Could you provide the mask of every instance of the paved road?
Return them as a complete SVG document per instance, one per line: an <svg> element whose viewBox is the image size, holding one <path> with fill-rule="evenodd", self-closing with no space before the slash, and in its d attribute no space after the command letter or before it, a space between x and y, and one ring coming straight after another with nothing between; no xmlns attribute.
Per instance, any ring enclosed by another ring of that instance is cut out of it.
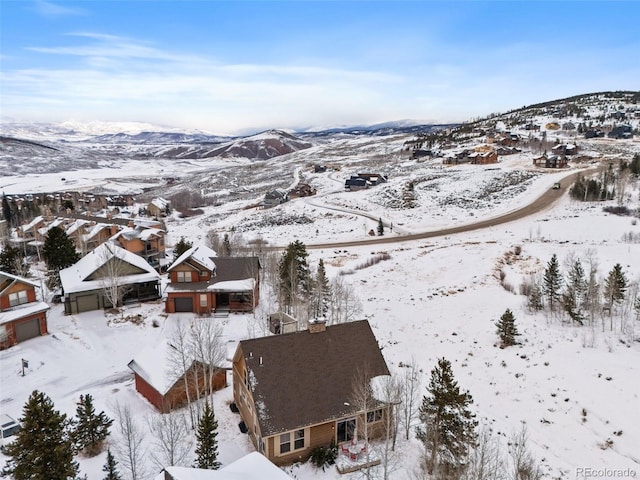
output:
<svg viewBox="0 0 640 480"><path fill-rule="evenodd" d="M539 197L531 203L520 208L492 218L459 226L410 234L376 237L359 240L311 244L306 244L307 249L341 248L348 247L370 245L390 244L449 235L491 227L521 219L544 210L552 205L566 193L579 174L588 174L606 167L600 166L589 169L572 173L564 177L561 181L561 188L556 190L550 189L546 191Z"/></svg>

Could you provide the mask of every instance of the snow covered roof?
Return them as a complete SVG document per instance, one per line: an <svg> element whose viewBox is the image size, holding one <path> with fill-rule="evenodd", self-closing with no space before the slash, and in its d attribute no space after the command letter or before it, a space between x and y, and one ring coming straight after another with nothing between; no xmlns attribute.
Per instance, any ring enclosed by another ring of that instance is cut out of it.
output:
<svg viewBox="0 0 640 480"><path fill-rule="evenodd" d="M171 351L176 349L170 345L165 338L159 344L142 350L128 365L131 370L142 378L157 391L164 396L167 393L181 375L171 371Z"/></svg>
<svg viewBox="0 0 640 480"><path fill-rule="evenodd" d="M217 470L210 470L175 466L166 468L164 472L155 477L155 480L167 480L166 472L169 476L169 480L289 480L292 478L261 454L257 452L252 452L239 459L232 463Z"/></svg>
<svg viewBox="0 0 640 480"><path fill-rule="evenodd" d="M99 289L103 287L101 279L92 280L88 280L88 277L105 264L109 260L117 256L121 260L141 270L143 272L123 276L122 279L123 284L131 284L148 282L160 279L160 275L141 257L135 254L108 242L102 244L82 258L75 264L60 271L60 278L65 294Z"/></svg>
<svg viewBox="0 0 640 480"><path fill-rule="evenodd" d="M247 278L249 279L240 280L224 281L215 283L207 288L208 291L219 292L249 292L253 291L256 281L252 278Z"/></svg>
<svg viewBox="0 0 640 480"><path fill-rule="evenodd" d="M40 287L40 285L34 281L18 276L5 272L0 271L0 282L3 282L5 279L13 281L17 281L23 283L25 283L31 285L35 287Z"/></svg>
<svg viewBox="0 0 640 480"><path fill-rule="evenodd" d="M44 216L36 216L32 221L27 224L20 227L23 232L27 232L40 223L44 220Z"/></svg>
<svg viewBox="0 0 640 480"><path fill-rule="evenodd" d="M190 248L186 251L177 259L176 259L168 269L168 271L172 270L176 266L191 258L204 267L213 272L216 268L213 258L217 256L216 252L204 245L199 245Z"/></svg>
<svg viewBox="0 0 640 480"><path fill-rule="evenodd" d="M2 325L27 316L36 314L50 309L49 305L44 302L30 302L32 303L23 304L4 311L0 312L0 325Z"/></svg>
<svg viewBox="0 0 640 480"><path fill-rule="evenodd" d="M158 208L163 210L166 209L169 204L169 201L161 197L158 197L153 199L150 203Z"/></svg>

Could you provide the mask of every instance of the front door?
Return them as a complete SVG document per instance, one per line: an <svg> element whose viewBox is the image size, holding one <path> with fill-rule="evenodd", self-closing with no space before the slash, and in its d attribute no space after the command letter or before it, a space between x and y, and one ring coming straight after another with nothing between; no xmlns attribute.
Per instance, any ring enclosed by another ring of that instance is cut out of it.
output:
<svg viewBox="0 0 640 480"><path fill-rule="evenodd" d="M356 417L351 419L343 420L336 422L336 440L337 444L352 440L354 438L356 429Z"/></svg>

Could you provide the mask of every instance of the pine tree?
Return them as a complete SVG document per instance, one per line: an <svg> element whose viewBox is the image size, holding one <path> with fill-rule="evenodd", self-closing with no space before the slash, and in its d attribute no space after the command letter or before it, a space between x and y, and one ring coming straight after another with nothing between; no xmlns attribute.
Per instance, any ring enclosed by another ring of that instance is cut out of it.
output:
<svg viewBox="0 0 640 480"><path fill-rule="evenodd" d="M49 270L57 272L72 265L78 261L80 257L76 251L75 245L62 228L55 226L49 229L44 245L42 253Z"/></svg>
<svg viewBox="0 0 640 480"><path fill-rule="evenodd" d="M195 453L197 458L194 465L196 468L217 470L221 465L217 460L218 453L217 448L217 432L218 424L215 415L208 402L205 402L205 408L199 420L196 435L196 446Z"/></svg>
<svg viewBox="0 0 640 480"><path fill-rule="evenodd" d="M312 316L314 318L320 318L325 317L329 309L329 304L331 293L331 289L324 265L323 259L320 259L313 284L313 297L311 302Z"/></svg>
<svg viewBox="0 0 640 480"><path fill-rule="evenodd" d="M305 244L297 240L288 245L279 262L280 297L282 306L292 306L299 294L306 295L310 294L311 285L311 281L308 263L307 259L308 255Z"/></svg>
<svg viewBox="0 0 640 480"><path fill-rule="evenodd" d="M225 233L223 239L222 247L221 256L226 257L231 257L232 253L232 249L229 236L227 233Z"/></svg>
<svg viewBox="0 0 640 480"><path fill-rule="evenodd" d="M72 438L78 450L83 451L90 456L94 456L100 453L104 440L110 435L109 428L113 422L103 411L96 415L91 394L81 395L77 404L76 415L77 419L74 423L74 428L72 434Z"/></svg>
<svg viewBox="0 0 640 480"><path fill-rule="evenodd" d="M120 475L116 468L117 462L111 453L111 452L108 448L107 453L107 457L106 462L102 469L102 471L106 474L103 480L122 480Z"/></svg>
<svg viewBox="0 0 640 480"><path fill-rule="evenodd" d="M417 438L423 442L426 454L425 459L427 472L438 478L447 478L459 473L464 464L468 449L475 442L476 436L475 430L478 423L468 407L474 402L468 391L461 392L459 387L453 376L450 362L442 357L431 372L431 376L428 388L429 396L424 396L419 411L419 416L422 426L417 428Z"/></svg>
<svg viewBox="0 0 640 480"><path fill-rule="evenodd" d="M381 218L379 218L377 229L377 232L379 236L383 236L384 234L384 225Z"/></svg>
<svg viewBox="0 0 640 480"><path fill-rule="evenodd" d="M588 287L584 272L580 260L576 260L573 265L569 273L566 283L566 287L561 298L562 306L572 320L583 326L585 317L582 311L586 299L585 297Z"/></svg>
<svg viewBox="0 0 640 480"><path fill-rule="evenodd" d="M558 262L556 254L553 254L551 259L548 263L544 273L543 282L543 292L548 301L549 307L553 312L555 304L560 297L560 289L562 285L562 279L560 274Z"/></svg>
<svg viewBox="0 0 640 480"><path fill-rule="evenodd" d="M496 323L497 333L499 336L503 347L511 346L517 344L515 337L520 335L515 324L515 318L510 309L507 309L500 318L500 320Z"/></svg>
<svg viewBox="0 0 640 480"><path fill-rule="evenodd" d="M627 287L627 280L620 264L618 262L609 273L605 282L604 291L605 298L606 298L611 309L615 303L620 303L625 299Z"/></svg>
<svg viewBox="0 0 640 480"><path fill-rule="evenodd" d="M0 270L13 275L24 276L28 276L30 267L24 260L24 256L21 250L10 245L6 245L2 252L0 252Z"/></svg>
<svg viewBox="0 0 640 480"><path fill-rule="evenodd" d="M54 409L53 403L50 398L40 391L34 390L24 407L21 420L22 427L17 434L16 439L5 447L5 454L10 458L2 471L3 476L11 476L15 480L63 480L72 479L77 476L79 468L77 463L73 459L74 449L67 431L69 423L65 415Z"/></svg>
<svg viewBox="0 0 640 480"><path fill-rule="evenodd" d="M543 299L543 293L539 283L536 279L531 285L531 289L528 296L527 301L527 307L532 311L539 311L544 308Z"/></svg>
<svg viewBox="0 0 640 480"><path fill-rule="evenodd" d="M182 254L194 246L193 245L192 243L185 240L182 236L179 241L176 244L173 249L174 261L178 259Z"/></svg>

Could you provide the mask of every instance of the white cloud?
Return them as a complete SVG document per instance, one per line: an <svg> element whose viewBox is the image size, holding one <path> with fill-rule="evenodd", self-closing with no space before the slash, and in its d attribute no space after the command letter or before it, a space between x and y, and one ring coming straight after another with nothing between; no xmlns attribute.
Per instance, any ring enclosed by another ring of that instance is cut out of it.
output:
<svg viewBox="0 0 640 480"><path fill-rule="evenodd" d="M86 11L82 9L59 5L48 1L38 0L33 5L32 9L37 13L43 16L50 17L55 17L75 15L85 15Z"/></svg>

